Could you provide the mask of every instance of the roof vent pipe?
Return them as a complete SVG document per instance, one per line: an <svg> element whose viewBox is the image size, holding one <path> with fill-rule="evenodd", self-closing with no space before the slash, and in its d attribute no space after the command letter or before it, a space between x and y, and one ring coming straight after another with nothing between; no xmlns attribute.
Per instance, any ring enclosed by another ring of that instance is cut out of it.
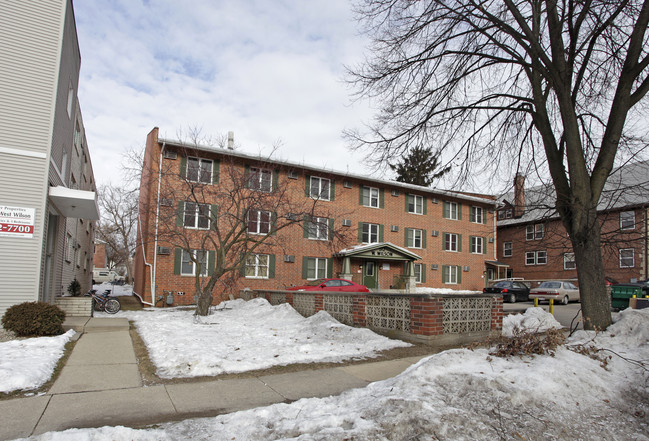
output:
<svg viewBox="0 0 649 441"><path fill-rule="evenodd" d="M227 148L230 150L234 150L234 133L233 131L229 131L228 133Z"/></svg>

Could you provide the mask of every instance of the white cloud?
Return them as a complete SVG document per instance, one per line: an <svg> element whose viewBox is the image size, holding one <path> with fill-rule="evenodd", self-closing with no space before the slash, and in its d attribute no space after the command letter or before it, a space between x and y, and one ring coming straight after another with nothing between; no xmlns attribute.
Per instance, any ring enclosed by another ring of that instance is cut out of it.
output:
<svg viewBox="0 0 649 441"><path fill-rule="evenodd" d="M347 0L320 0L305 2L294 0L270 2L257 0L212 2L207 0L185 3L168 0L136 1L121 0L112 2L76 2L75 9L82 61L79 95L96 177L99 184L117 181L122 150L144 145L147 133L156 125L164 136L174 139L179 128L202 127L204 134L217 135L232 130L243 151L255 153L281 139L283 144L278 157L313 165L369 173L362 165L362 153L350 153L341 137L343 128L357 126L370 118L368 105L350 105L349 89L343 82L343 65L359 60L365 43L358 35Z"/></svg>

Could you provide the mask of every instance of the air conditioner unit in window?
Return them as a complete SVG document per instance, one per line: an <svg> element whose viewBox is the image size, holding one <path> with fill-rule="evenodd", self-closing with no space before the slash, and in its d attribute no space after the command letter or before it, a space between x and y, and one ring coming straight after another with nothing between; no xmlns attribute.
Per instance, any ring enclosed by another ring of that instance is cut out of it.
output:
<svg viewBox="0 0 649 441"><path fill-rule="evenodd" d="M439 235L439 231L435 230L431 230L433 231L431 233L433 237L438 237Z"/></svg>
<svg viewBox="0 0 649 441"><path fill-rule="evenodd" d="M290 170L288 173L288 178L291 179L298 179L298 175L297 171L293 170Z"/></svg>
<svg viewBox="0 0 649 441"><path fill-rule="evenodd" d="M492 237L491 236L488 240L489 243L494 243L494 238Z"/></svg>
<svg viewBox="0 0 649 441"><path fill-rule="evenodd" d="M464 266L463 269L464 272L466 272L470 271L470 267L468 266Z"/></svg>
<svg viewBox="0 0 649 441"><path fill-rule="evenodd" d="M294 263L295 261L295 256L293 255L284 255L284 262Z"/></svg>
<svg viewBox="0 0 649 441"><path fill-rule="evenodd" d="M166 159L174 160L177 159L177 152L175 151L169 150L165 150L163 156Z"/></svg>
<svg viewBox="0 0 649 441"><path fill-rule="evenodd" d="M431 270L438 270L438 265L436 264L432 264L431 266Z"/></svg>
<svg viewBox="0 0 649 441"><path fill-rule="evenodd" d="M160 203L161 206L173 206L173 200L169 198L161 198Z"/></svg>
<svg viewBox="0 0 649 441"><path fill-rule="evenodd" d="M345 219L342 221L342 225L347 227L351 227L352 223L352 221L347 219Z"/></svg>
<svg viewBox="0 0 649 441"><path fill-rule="evenodd" d="M438 204L438 199L436 198L431 198L431 202L434 204Z"/></svg>
<svg viewBox="0 0 649 441"><path fill-rule="evenodd" d="M391 227L391 231L394 232L398 232L399 230L399 226L395 225L392 225Z"/></svg>
<svg viewBox="0 0 649 441"><path fill-rule="evenodd" d="M400 195L400 192L397 190L392 190L391 194L396 197Z"/></svg>
<svg viewBox="0 0 649 441"><path fill-rule="evenodd" d="M287 213L286 218L288 220L294 221L298 220L298 216L296 214L292 213Z"/></svg>
<svg viewBox="0 0 649 441"><path fill-rule="evenodd" d="M352 188L352 183L349 181L343 181L343 186L346 188Z"/></svg>
<svg viewBox="0 0 649 441"><path fill-rule="evenodd" d="M171 250L170 247L159 246L158 249L158 255L169 255L171 254Z"/></svg>

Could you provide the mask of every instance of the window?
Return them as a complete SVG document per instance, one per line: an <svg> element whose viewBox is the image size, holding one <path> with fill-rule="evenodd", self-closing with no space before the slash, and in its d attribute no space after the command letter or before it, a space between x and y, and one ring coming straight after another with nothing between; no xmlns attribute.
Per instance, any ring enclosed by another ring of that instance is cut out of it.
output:
<svg viewBox="0 0 649 441"><path fill-rule="evenodd" d="M442 273L443 283L448 284L459 284L459 275L460 271L458 266L448 265L444 265L442 269Z"/></svg>
<svg viewBox="0 0 649 441"><path fill-rule="evenodd" d="M470 222L482 224L485 223L484 210L482 207L475 206L471 206L470 217Z"/></svg>
<svg viewBox="0 0 649 441"><path fill-rule="evenodd" d="M528 265L534 265L535 263L535 252L526 252L525 255L525 264Z"/></svg>
<svg viewBox="0 0 649 441"><path fill-rule="evenodd" d="M72 83L70 81L69 86L67 100L67 104L66 108L69 118L72 118L72 112L74 100L74 89Z"/></svg>
<svg viewBox="0 0 649 441"><path fill-rule="evenodd" d="M272 213L268 211L254 210L249 210L247 219L248 231L251 234L269 234L271 227Z"/></svg>
<svg viewBox="0 0 649 441"><path fill-rule="evenodd" d="M361 197L363 206L370 207L379 208L380 204L380 193L378 188L370 187L365 187L365 186L361 188Z"/></svg>
<svg viewBox="0 0 649 441"><path fill-rule="evenodd" d="M254 167L250 167L249 184L249 188L254 190L266 192L270 192L272 189L272 170L268 169L258 168Z"/></svg>
<svg viewBox="0 0 649 441"><path fill-rule="evenodd" d="M635 212L633 211L627 211L625 212L621 212L620 215L620 228L623 230L630 230L635 229Z"/></svg>
<svg viewBox="0 0 649 441"><path fill-rule="evenodd" d="M412 229L406 228L405 231L406 243L406 247L413 248L424 248L424 240L425 234L424 230L418 229Z"/></svg>
<svg viewBox="0 0 649 441"><path fill-rule="evenodd" d="M304 270L306 277L306 279L313 280L327 277L327 258L316 258L306 257L304 260L305 269Z"/></svg>
<svg viewBox="0 0 649 441"><path fill-rule="evenodd" d="M451 202L445 201L443 205L443 217L447 219L456 220L461 219L459 204L455 202Z"/></svg>
<svg viewBox="0 0 649 441"><path fill-rule="evenodd" d="M180 273L182 275L186 275L195 276L197 264L196 263L200 264L200 276L208 276L208 252L201 250L192 250L189 252L186 250L182 250L181 268Z"/></svg>
<svg viewBox="0 0 649 441"><path fill-rule="evenodd" d="M213 164L212 160L191 157L187 157L187 169L186 176L188 181L210 184L212 183Z"/></svg>
<svg viewBox="0 0 649 441"><path fill-rule="evenodd" d="M574 253L564 253L564 270L572 270L576 269L576 264L575 257Z"/></svg>
<svg viewBox="0 0 649 441"><path fill-rule="evenodd" d="M325 240L329 240L329 218L315 217L310 220L307 225L307 237L310 239Z"/></svg>
<svg viewBox="0 0 649 441"><path fill-rule="evenodd" d="M379 225L375 224L363 223L362 228L361 239L362 243L378 243L380 235L379 232Z"/></svg>
<svg viewBox="0 0 649 441"><path fill-rule="evenodd" d="M544 250L540 251L531 251L525 253L525 265L545 265L547 262L547 252Z"/></svg>
<svg viewBox="0 0 649 441"><path fill-rule="evenodd" d="M620 268L633 268L635 265L635 253L633 247L628 249L620 249L619 254Z"/></svg>
<svg viewBox="0 0 649 441"><path fill-rule="evenodd" d="M511 257L513 254L513 242L504 242L503 245L503 257Z"/></svg>
<svg viewBox="0 0 649 441"><path fill-rule="evenodd" d="M447 251L453 251L455 252L460 251L459 242L459 236L458 234L450 233L444 233L444 250Z"/></svg>
<svg viewBox="0 0 649 441"><path fill-rule="evenodd" d="M266 254L251 254L246 257L245 266L245 278L269 278L269 270L270 256Z"/></svg>
<svg viewBox="0 0 649 441"><path fill-rule="evenodd" d="M311 198L323 200L330 200L330 194L331 182L329 179L316 177L310 177L310 186L309 195Z"/></svg>
<svg viewBox="0 0 649 441"><path fill-rule="evenodd" d="M544 235L544 225L542 224L536 224L534 225L528 225L526 228L526 240L539 240L543 239Z"/></svg>
<svg viewBox="0 0 649 441"><path fill-rule="evenodd" d="M474 254L485 254L486 252L484 245L484 239L483 237L479 237L471 236L470 239L471 253Z"/></svg>
<svg viewBox="0 0 649 441"><path fill-rule="evenodd" d="M414 270L415 282L418 283L423 283L422 272L423 268L423 264L414 263Z"/></svg>
<svg viewBox="0 0 649 441"><path fill-rule="evenodd" d="M185 202L184 213L184 227L188 228L209 229L210 227L210 204L201 204L190 202Z"/></svg>
<svg viewBox="0 0 649 441"><path fill-rule="evenodd" d="M408 194L406 197L407 211L408 213L419 214L424 214L424 200L422 196Z"/></svg>

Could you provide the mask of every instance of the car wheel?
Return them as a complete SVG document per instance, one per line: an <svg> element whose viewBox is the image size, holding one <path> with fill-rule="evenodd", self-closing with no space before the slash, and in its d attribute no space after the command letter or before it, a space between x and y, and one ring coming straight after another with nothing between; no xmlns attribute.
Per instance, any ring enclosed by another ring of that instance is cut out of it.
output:
<svg viewBox="0 0 649 441"><path fill-rule="evenodd" d="M511 293L508 298L508 302L510 303L514 303L516 302L516 298L515 294Z"/></svg>
<svg viewBox="0 0 649 441"><path fill-rule="evenodd" d="M563 297L562 303L563 305L567 305L569 302L569 298L567 295Z"/></svg>

